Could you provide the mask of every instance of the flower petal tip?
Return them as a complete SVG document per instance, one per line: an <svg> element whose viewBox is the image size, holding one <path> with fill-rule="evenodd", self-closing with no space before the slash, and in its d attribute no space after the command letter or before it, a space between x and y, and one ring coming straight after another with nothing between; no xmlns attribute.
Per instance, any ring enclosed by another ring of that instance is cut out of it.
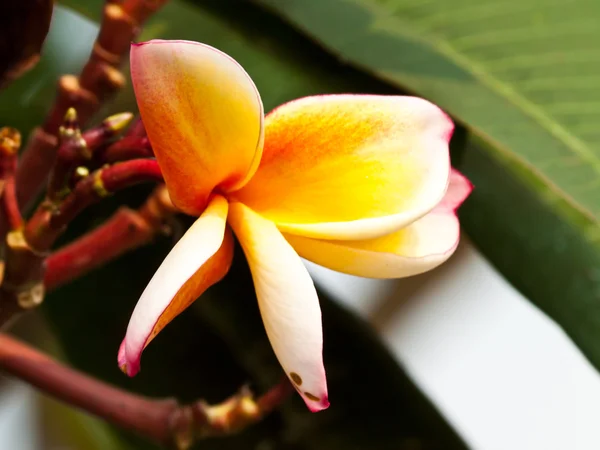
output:
<svg viewBox="0 0 600 450"><path fill-rule="evenodd" d="M327 394L324 395L320 398L315 397L313 398L307 396L311 393L303 393L302 396L307 406L312 413L319 412L329 408L330 404Z"/></svg>
<svg viewBox="0 0 600 450"><path fill-rule="evenodd" d="M137 360L132 360L128 358L126 347L126 342L127 341L123 340L120 346L118 353L118 364L121 371L127 376L132 377L138 374L140 370L140 359L138 356Z"/></svg>
<svg viewBox="0 0 600 450"><path fill-rule="evenodd" d="M445 207L453 211L456 211L468 197L474 189L473 183L456 169L452 169L449 180L449 186L445 196L440 205L441 207Z"/></svg>

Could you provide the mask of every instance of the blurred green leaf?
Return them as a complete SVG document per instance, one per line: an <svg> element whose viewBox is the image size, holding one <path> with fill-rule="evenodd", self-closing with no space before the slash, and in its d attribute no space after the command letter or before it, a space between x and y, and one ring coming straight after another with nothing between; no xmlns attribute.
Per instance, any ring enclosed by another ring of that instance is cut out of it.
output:
<svg viewBox="0 0 600 450"><path fill-rule="evenodd" d="M152 396L175 396L185 403L202 397L211 402L221 401L247 382L259 393L278 381L282 373L268 342L259 314L249 271L240 251L230 274L162 332L145 353L142 372L134 379L126 378L117 368L116 353L135 302L172 243L164 239L152 246L137 251L49 296L43 308L70 361L79 368L120 386ZM461 449L464 444L363 323L322 296L326 359L332 405L329 410L318 414L310 414L299 398L294 397L283 409L237 436L202 442L198 449L391 449ZM341 67L312 45L282 24L252 7L242 5L230 11L205 10L172 0L148 25L141 39L156 37L200 40L220 48L240 61L257 82L267 110L291 98L315 93L354 90L390 92L390 88L348 68ZM39 120L53 96L52 86L59 74L66 70L75 71L82 66L91 47L95 26L59 7L48 43L50 48L38 68L0 95L0 121L10 121L25 130L31 129ZM95 225L122 201L135 204L140 202L148 189L141 187L106 201L81 216L73 225L70 237ZM97 20L103 1L68 0L63 3ZM127 88L106 111L135 110L135 104L131 90ZM124 446L132 448L153 448L125 432L118 432Z"/></svg>
<svg viewBox="0 0 600 450"><path fill-rule="evenodd" d="M455 162L475 184L476 189L461 211L462 224L478 246L518 288L565 329L596 366L600 368L600 128L596 122L600 111L600 25L600 3L587 0L557 1L551 0L457 1L371 0L254 0L288 21L338 57L394 85L427 98L440 105L470 130L454 140Z"/></svg>

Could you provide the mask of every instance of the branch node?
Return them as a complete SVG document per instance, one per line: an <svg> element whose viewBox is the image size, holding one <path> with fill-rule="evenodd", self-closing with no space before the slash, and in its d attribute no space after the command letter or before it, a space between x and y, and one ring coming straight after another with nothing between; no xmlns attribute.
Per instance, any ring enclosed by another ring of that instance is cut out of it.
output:
<svg viewBox="0 0 600 450"><path fill-rule="evenodd" d="M14 254L19 254L23 255L30 254L40 258L44 258L51 254L47 251L37 250L28 243L23 229L12 230L8 233L6 237L6 245L10 252Z"/></svg>
<svg viewBox="0 0 600 450"><path fill-rule="evenodd" d="M39 282L29 286L23 286L20 292L17 292L17 302L20 308L24 310L27 310L35 308L42 304L45 296L45 291L43 283Z"/></svg>
<svg viewBox="0 0 600 450"><path fill-rule="evenodd" d="M76 133L80 134L77 113L75 108L69 107L63 119L63 124L59 128L59 135L63 138L73 137Z"/></svg>
<svg viewBox="0 0 600 450"><path fill-rule="evenodd" d="M93 189L97 196L101 198L107 197L111 194L106 188L103 181L102 176L102 169L95 171L93 177Z"/></svg>
<svg viewBox="0 0 600 450"><path fill-rule="evenodd" d="M52 360L38 351L6 335L0 334L0 369L18 377L60 400L104 419L127 430L133 431L155 443L172 446L179 450L187 450L198 440L206 437L233 433L260 420L266 415L282 405L294 390L290 383L286 379L255 400L246 387L222 404L211 406L202 401L186 406L180 406L175 399L151 399L118 389Z"/></svg>
<svg viewBox="0 0 600 450"><path fill-rule="evenodd" d="M6 250L7 258L6 275L3 280L0 292L0 328L5 326L22 313L32 309L43 302L45 290L43 284L44 269L43 262L47 254L34 249L28 244L22 228L8 232L6 236Z"/></svg>
<svg viewBox="0 0 600 450"><path fill-rule="evenodd" d="M195 440L194 431L194 427L193 425L195 420L193 410L189 405L184 407L180 407L174 410L169 419L169 426L172 437L172 446L177 450L188 450L193 445Z"/></svg>
<svg viewBox="0 0 600 450"><path fill-rule="evenodd" d="M21 136L20 132L16 129L11 127L4 127L0 129L0 151L4 155L11 156L16 154L21 145Z"/></svg>

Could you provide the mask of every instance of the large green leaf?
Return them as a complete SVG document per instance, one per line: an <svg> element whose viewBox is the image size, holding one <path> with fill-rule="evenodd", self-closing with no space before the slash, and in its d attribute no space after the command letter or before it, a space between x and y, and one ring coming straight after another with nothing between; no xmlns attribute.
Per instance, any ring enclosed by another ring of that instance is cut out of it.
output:
<svg viewBox="0 0 600 450"><path fill-rule="evenodd" d="M175 396L183 401L205 398L210 402L221 401L248 380L260 392L278 380L283 375L268 342L260 318L249 272L240 252L230 274L191 308L178 318L155 340L145 353L142 372L134 379L126 378L117 368L116 353L134 303L172 243L165 238L153 246L142 249L50 295L44 304L43 310L62 344L66 355L74 365L105 380L138 392L155 396ZM325 338L325 357L329 377L331 409L318 414L309 413L298 397L294 398L280 411L238 436L203 442L199 449L269 448L286 449L401 449L405 448L444 449L465 448L463 443L418 390L365 324L321 295ZM252 8L241 6L227 13L227 17L173 0L147 27L142 38L158 37L200 40L219 47L239 60L257 82L267 109L295 97L313 93L346 90L384 91L389 88L347 68L340 67L295 33ZM0 121L28 130L39 121L52 97L55 78L65 70L77 70L85 62L96 25L60 8L56 13L46 56L37 68L0 95ZM147 189L139 188L105 202L84 214L73 225L70 237L96 224L122 201L140 202ZM98 0L71 0L62 2L97 20L103 2ZM131 90L127 88L110 107L110 111L136 108ZM125 448L152 448L129 434L118 432L116 436Z"/></svg>
<svg viewBox="0 0 600 450"><path fill-rule="evenodd" d="M552 0L454 0L256 0L301 29L342 60L355 65L392 84L425 97L439 104L469 129L469 137L453 144L458 148L456 164L475 182L476 190L462 210L463 224L476 243L510 280L566 330L598 368L600 364L600 130L597 121L600 111L600 3L593 0L556 1Z"/></svg>

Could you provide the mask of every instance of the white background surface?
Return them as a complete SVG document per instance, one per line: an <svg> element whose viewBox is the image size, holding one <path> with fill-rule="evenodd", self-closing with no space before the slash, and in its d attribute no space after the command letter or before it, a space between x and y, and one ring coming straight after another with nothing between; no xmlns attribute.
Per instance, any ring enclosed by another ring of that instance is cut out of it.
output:
<svg viewBox="0 0 600 450"><path fill-rule="evenodd" d="M404 280L384 281L368 280L342 275L308 264L315 280L327 283L331 291L340 301L368 319L379 331L387 344L417 382L459 432L471 448L478 450L600 450L600 377L559 329L507 284L469 244L464 241L457 254L445 265L428 274ZM0 390L0 450L40 450L36 435L35 401L31 391L14 383L9 390Z"/></svg>
<svg viewBox="0 0 600 450"><path fill-rule="evenodd" d="M506 283L469 243L464 240L456 255L445 265L427 274L405 280L383 281L368 280L338 274L313 265L309 266L315 280L329 283L331 292L345 304L369 320L379 331L389 347L425 392L454 426L471 448L485 450L600 450L600 377L560 329Z"/></svg>
<svg viewBox="0 0 600 450"><path fill-rule="evenodd" d="M37 404L33 390L24 385L13 381L5 383L5 379L1 379L0 390L0 450L36 450L40 449L39 435L36 431L37 427L37 419L36 410Z"/></svg>

